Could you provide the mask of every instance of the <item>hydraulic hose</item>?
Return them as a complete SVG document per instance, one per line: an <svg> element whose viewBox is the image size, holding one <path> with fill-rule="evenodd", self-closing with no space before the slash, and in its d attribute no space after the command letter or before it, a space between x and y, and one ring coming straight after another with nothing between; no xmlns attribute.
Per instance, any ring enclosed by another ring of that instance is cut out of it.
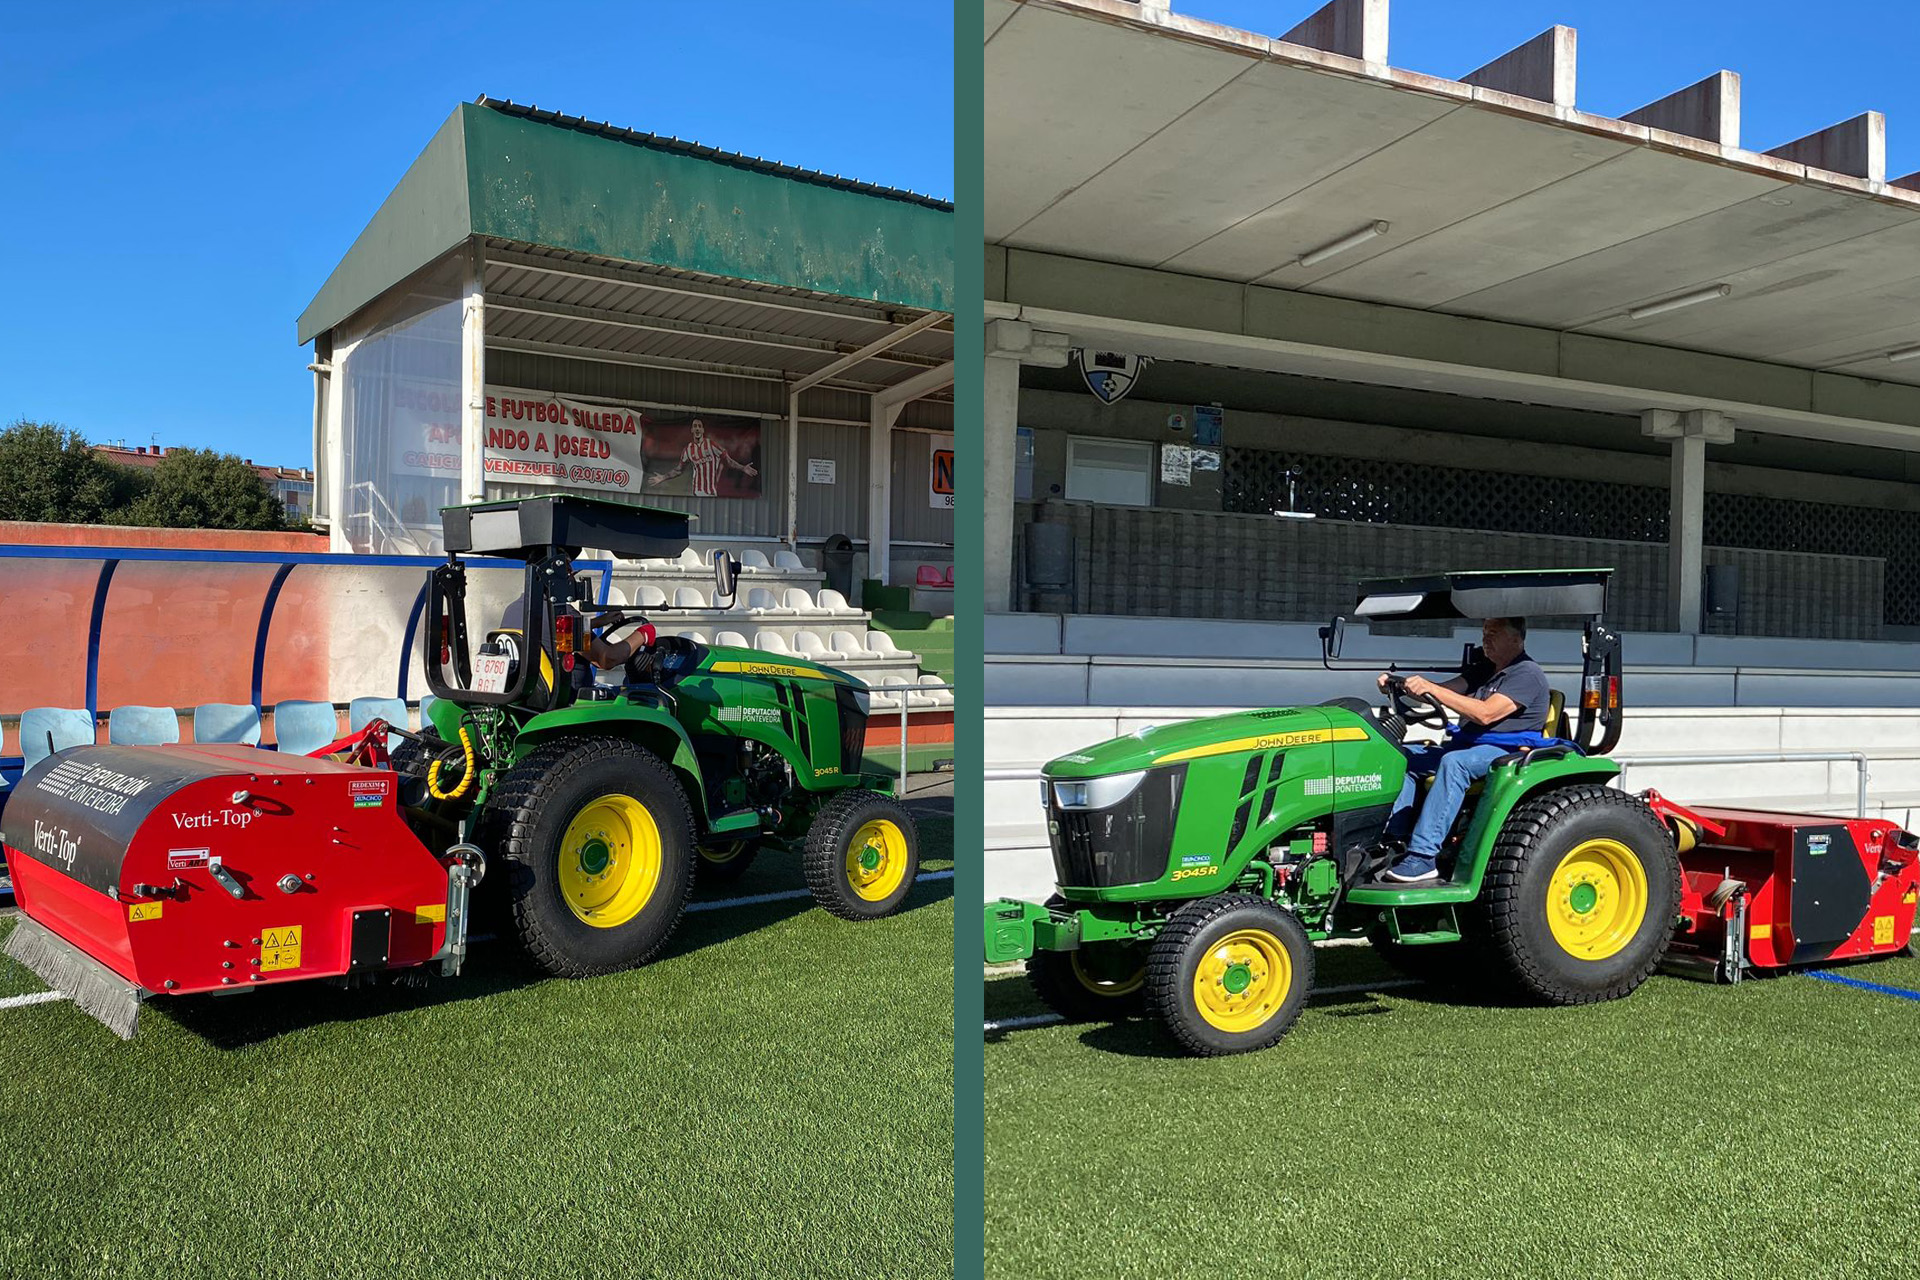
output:
<svg viewBox="0 0 1920 1280"><path fill-rule="evenodd" d="M459 730L459 742L464 754L464 773L458 786L447 792L440 791L438 779L442 761L437 757L429 765L427 780L428 794L434 799L444 801L458 799L470 790L476 777L474 751L469 728L463 723Z"/></svg>

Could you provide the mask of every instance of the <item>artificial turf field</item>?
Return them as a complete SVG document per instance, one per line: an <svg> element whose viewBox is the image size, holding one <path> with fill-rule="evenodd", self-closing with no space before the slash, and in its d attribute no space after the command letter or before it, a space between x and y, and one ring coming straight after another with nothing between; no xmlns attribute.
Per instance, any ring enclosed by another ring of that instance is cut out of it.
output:
<svg viewBox="0 0 1920 1280"><path fill-rule="evenodd" d="M1275 1049L1212 1061L1175 1057L1151 1023L1054 1025L990 1036L984 1052L988 1277L1467 1277L1893 1276L1914 1274L1920 1215L1911 1090L1920 1049L1920 1003L1799 975L1718 987L1658 975L1627 1000L1569 1010L1487 1005L1418 985L1317 999ZM1400 980L1363 947L1319 948L1318 987ZM1042 1012L1019 975L989 980L985 1008L990 1021ZM1920 960L1901 957L1835 970L1847 977L1920 991Z"/></svg>
<svg viewBox="0 0 1920 1280"><path fill-rule="evenodd" d="M64 1001L0 1010L0 1277L509 1277L951 1276L953 1268L952 881L922 882L900 916L858 926L832 918L803 898L689 913L660 959L637 971L589 981L553 981L530 969L506 940L477 946L462 978L350 993L305 983L231 999L148 1003L137 1040L125 1044ZM696 893L697 902L802 888L797 859L767 854L734 886ZM920 818L922 872L951 869L952 818ZM0 958L0 999L41 987L24 969Z"/></svg>

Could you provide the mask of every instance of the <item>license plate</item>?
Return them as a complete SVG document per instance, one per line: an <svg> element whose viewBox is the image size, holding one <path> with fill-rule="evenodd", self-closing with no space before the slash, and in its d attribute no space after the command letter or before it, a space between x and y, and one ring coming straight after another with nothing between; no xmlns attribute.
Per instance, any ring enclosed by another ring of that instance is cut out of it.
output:
<svg viewBox="0 0 1920 1280"><path fill-rule="evenodd" d="M490 694L500 694L506 692L511 659L503 655L476 654L473 672L473 691Z"/></svg>

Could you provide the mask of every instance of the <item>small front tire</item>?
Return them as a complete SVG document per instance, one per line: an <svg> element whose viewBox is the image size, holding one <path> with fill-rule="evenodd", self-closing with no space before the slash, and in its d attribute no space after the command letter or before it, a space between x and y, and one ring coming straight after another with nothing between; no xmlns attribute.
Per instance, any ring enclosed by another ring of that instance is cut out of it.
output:
<svg viewBox="0 0 1920 1280"><path fill-rule="evenodd" d="M704 885L728 884L738 880L752 864L759 850L757 841L743 839L720 845L704 845L700 847L696 864L697 881Z"/></svg>
<svg viewBox="0 0 1920 1280"><path fill-rule="evenodd" d="M1198 1057L1256 1051L1274 1045L1298 1019L1313 984L1314 954L1304 928L1293 914L1261 898L1244 894L1223 894L1189 903L1176 911L1150 945L1146 991L1148 1006L1184 1050Z"/></svg>
<svg viewBox="0 0 1920 1280"><path fill-rule="evenodd" d="M823 909L840 918L855 921L879 919L897 912L913 889L918 869L917 833L913 818L896 799L873 791L851 790L839 793L823 805L808 829L803 857L805 876L812 896Z"/></svg>
<svg viewBox="0 0 1920 1280"><path fill-rule="evenodd" d="M1112 1021L1137 1016L1145 1010L1147 950L1141 943L1110 941L1083 944L1072 951L1037 951L1025 962L1028 981L1041 1002L1068 1022ZM1064 900L1056 895L1048 900L1048 907L1065 906Z"/></svg>

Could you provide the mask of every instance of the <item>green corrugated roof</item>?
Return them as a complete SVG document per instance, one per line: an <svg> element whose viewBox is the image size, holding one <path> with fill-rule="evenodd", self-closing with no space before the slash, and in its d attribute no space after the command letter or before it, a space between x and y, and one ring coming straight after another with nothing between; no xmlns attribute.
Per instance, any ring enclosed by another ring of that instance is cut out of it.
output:
<svg viewBox="0 0 1920 1280"><path fill-rule="evenodd" d="M483 98L457 108L395 188L298 320L298 340L307 343L470 236L488 236L562 250L868 301L945 311L953 309L953 207L946 201Z"/></svg>

